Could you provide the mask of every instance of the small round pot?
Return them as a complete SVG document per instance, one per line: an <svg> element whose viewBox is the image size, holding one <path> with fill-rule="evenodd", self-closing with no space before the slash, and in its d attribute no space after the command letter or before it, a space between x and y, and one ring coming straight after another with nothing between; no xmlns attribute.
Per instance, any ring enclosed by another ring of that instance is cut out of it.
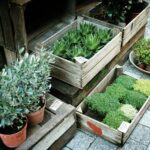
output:
<svg viewBox="0 0 150 150"><path fill-rule="evenodd" d="M146 71L150 72L150 65L147 65L145 69Z"/></svg>
<svg viewBox="0 0 150 150"><path fill-rule="evenodd" d="M27 136L26 137L27 133L27 120L26 118L26 123L22 129L16 133L10 134L0 134L1 140L3 141L4 145L10 148L14 148L19 146L20 145L25 141Z"/></svg>
<svg viewBox="0 0 150 150"><path fill-rule="evenodd" d="M29 125L34 125L38 124L42 122L44 118L44 114L46 102L44 99L44 104L38 111L29 113L27 115Z"/></svg>

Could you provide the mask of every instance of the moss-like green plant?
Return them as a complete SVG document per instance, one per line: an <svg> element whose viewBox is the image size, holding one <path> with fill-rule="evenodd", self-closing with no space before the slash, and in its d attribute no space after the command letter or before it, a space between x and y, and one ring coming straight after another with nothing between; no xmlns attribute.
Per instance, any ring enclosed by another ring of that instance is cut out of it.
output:
<svg viewBox="0 0 150 150"><path fill-rule="evenodd" d="M91 24L85 23L81 23L79 29L80 33L84 36L88 35L89 34L93 34L96 28L97 27Z"/></svg>
<svg viewBox="0 0 150 150"><path fill-rule="evenodd" d="M140 109L142 105L143 105L147 98L144 94L134 91L129 91L128 89L128 92L124 98L124 103L126 104L130 104L135 107L135 108Z"/></svg>
<svg viewBox="0 0 150 150"><path fill-rule="evenodd" d="M88 97L86 97L86 101L85 101L88 106L91 110L96 112L100 114L102 116L106 115L106 113L110 112L108 111L113 111L118 109L121 105L118 101L118 100L114 98L109 96L108 94L102 93L96 93Z"/></svg>
<svg viewBox="0 0 150 150"><path fill-rule="evenodd" d="M137 80L127 75L120 75L115 81L115 83L121 84L122 85L126 88L130 90L131 89L133 89L133 85L134 85L136 81Z"/></svg>
<svg viewBox="0 0 150 150"><path fill-rule="evenodd" d="M103 121L103 123L104 123L111 127L116 129L120 126L123 121L129 122L128 121L130 120L128 118L123 115L120 111L110 111L106 116Z"/></svg>
<svg viewBox="0 0 150 150"><path fill-rule="evenodd" d="M106 93L112 97L116 98L117 99L118 99L121 103L126 95L127 91L127 90L128 89L124 88L125 87L120 84L114 83L112 84L106 88Z"/></svg>
<svg viewBox="0 0 150 150"><path fill-rule="evenodd" d="M131 120L136 116L137 112L137 111L132 105L128 104L123 104L119 109L120 112L121 110L121 113L129 119Z"/></svg>
<svg viewBox="0 0 150 150"><path fill-rule="evenodd" d="M138 91L148 96L150 96L150 80L142 79L138 79L140 80L137 80L134 86L134 90Z"/></svg>

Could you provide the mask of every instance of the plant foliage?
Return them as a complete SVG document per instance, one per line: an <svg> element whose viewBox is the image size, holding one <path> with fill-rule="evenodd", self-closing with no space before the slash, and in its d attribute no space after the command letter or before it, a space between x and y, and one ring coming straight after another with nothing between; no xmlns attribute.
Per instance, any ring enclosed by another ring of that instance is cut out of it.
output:
<svg viewBox="0 0 150 150"><path fill-rule="evenodd" d="M150 80L142 79L138 79L140 80L137 80L135 85L134 86L134 90L137 91L138 91L148 96L150 96Z"/></svg>
<svg viewBox="0 0 150 150"><path fill-rule="evenodd" d="M90 58L92 56L109 41L112 39L112 34L111 30L105 29L99 29L94 25L86 23L82 23L79 25L79 29L69 31L60 39L55 42L51 48L51 49L53 52L53 54L64 58L69 60L74 61L74 57L78 57L81 56L86 58Z"/></svg>
<svg viewBox="0 0 150 150"><path fill-rule="evenodd" d="M111 127L116 129L120 126L123 121L127 121L128 123L129 119L123 115L120 111L110 111L103 120L103 124L104 123Z"/></svg>
<svg viewBox="0 0 150 150"><path fill-rule="evenodd" d="M137 80L129 76L125 75L120 75L115 81L115 83L123 85L124 87L130 90L134 89L133 88L133 84L134 85L136 81Z"/></svg>

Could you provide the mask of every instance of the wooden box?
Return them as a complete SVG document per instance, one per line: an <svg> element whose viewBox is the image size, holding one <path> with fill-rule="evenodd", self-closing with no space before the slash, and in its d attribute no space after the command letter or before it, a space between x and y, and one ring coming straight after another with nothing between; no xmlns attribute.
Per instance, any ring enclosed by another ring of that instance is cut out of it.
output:
<svg viewBox="0 0 150 150"><path fill-rule="evenodd" d="M78 105L77 110L77 120L79 124L80 127L85 129L100 136L101 136L109 141L114 143L118 145L120 145L124 144L137 124L142 117L144 113L150 105L150 97L148 97L148 98L143 105L134 118L131 123L125 122L122 123L118 129L114 129L103 123L84 114L87 109L87 107L85 103L85 100ZM116 66L115 68L111 70L109 74L104 78L88 96L93 94L93 93L105 91L103 90L113 81L115 77L121 74L122 74L122 69L120 66Z"/></svg>
<svg viewBox="0 0 150 150"><path fill-rule="evenodd" d="M94 18L95 21L96 19L98 23L99 21L100 25L103 21L104 22L107 24L109 24L107 25L111 27L115 27L121 30L119 31L122 31L122 46L125 46L131 39L142 27L146 25L148 18L149 10L150 6L148 2L145 1L145 8L132 20L124 27L119 26L117 25L111 24L107 22L100 20ZM86 13L84 11L85 15L90 16L90 15L93 10L98 8L101 4L99 2L96 7L91 9L90 11L88 6L88 9ZM91 3L92 7L94 6ZM80 13L82 13L81 11Z"/></svg>
<svg viewBox="0 0 150 150"><path fill-rule="evenodd" d="M49 149L52 150L60 150L73 136L76 130L76 123L75 110L73 106L66 104L58 99L51 95L49 95L46 102L46 107L44 120L42 123L35 126L28 127L28 136L25 142L17 148L15 149L18 150L42 150L40 149L45 150Z"/></svg>
<svg viewBox="0 0 150 150"><path fill-rule="evenodd" d="M52 65L52 77L54 77L67 83L81 89L103 68L120 52L121 44L121 39L122 35L120 31L116 28L112 28L113 35L113 39L110 41L101 49L94 55L89 59L84 58L82 57L78 57L79 59L74 62L67 60L57 56L53 56L55 57L55 61ZM81 22L86 22L94 25L98 27L99 28L108 28L108 27L101 24L101 25L94 22L89 19L86 19L82 17L77 17L79 18L73 21L73 22L54 34L50 37L45 40L45 41L37 43L33 49L38 50L38 48L50 46L57 40L64 36L64 34L70 30L75 29L76 29Z"/></svg>

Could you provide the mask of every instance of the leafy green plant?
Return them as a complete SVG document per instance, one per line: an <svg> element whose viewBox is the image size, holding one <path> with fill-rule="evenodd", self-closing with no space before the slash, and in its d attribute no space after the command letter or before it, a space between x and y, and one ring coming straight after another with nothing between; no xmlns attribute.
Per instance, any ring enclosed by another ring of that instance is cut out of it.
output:
<svg viewBox="0 0 150 150"><path fill-rule="evenodd" d="M128 118L123 115L120 111L110 111L103 120L103 124L104 123L111 127L116 129L120 126L123 121L129 122L128 121L130 120Z"/></svg>
<svg viewBox="0 0 150 150"><path fill-rule="evenodd" d="M129 76L125 75L120 75L115 81L115 83L123 85L124 87L130 90L133 89L133 85L134 85L136 81L137 80Z"/></svg>
<svg viewBox="0 0 150 150"><path fill-rule="evenodd" d="M50 48L53 52L53 54L64 58L72 61L76 60L73 58L81 56L86 58L90 58L92 56L98 51L112 38L112 34L111 30L105 29L97 29L97 27L95 25L86 23L81 23L79 26L79 28L75 30L72 30L68 32L61 38L54 43Z"/></svg>
<svg viewBox="0 0 150 150"><path fill-rule="evenodd" d="M119 112L120 110L122 114L130 120L131 120L136 116L137 112L137 111L132 105L128 104L124 104L119 108Z"/></svg>
<svg viewBox="0 0 150 150"><path fill-rule="evenodd" d="M149 65L150 63L150 39L142 39L140 40L134 44L133 49L135 53L137 59L139 63L143 63L147 65Z"/></svg>
<svg viewBox="0 0 150 150"><path fill-rule="evenodd" d="M86 23L81 23L79 27L79 32L80 30L81 35L85 36L89 34L93 34L96 28L94 25Z"/></svg>
<svg viewBox="0 0 150 150"><path fill-rule="evenodd" d="M87 35L86 35L84 39L83 37L83 44L86 46L84 47L88 47L86 48L90 50L90 51L95 50L99 48L100 44L99 38L95 35L91 34Z"/></svg>
<svg viewBox="0 0 150 150"><path fill-rule="evenodd" d="M143 105L147 98L144 94L134 91L128 91L128 92L124 98L124 103L126 104L130 104L135 107L135 108L140 109L142 105Z"/></svg>
<svg viewBox="0 0 150 150"><path fill-rule="evenodd" d="M116 83L114 83L112 84L106 88L106 93L112 97L116 98L117 99L121 102L122 102L127 93L128 92L126 88L123 87L125 86L121 86L123 85Z"/></svg>
<svg viewBox="0 0 150 150"><path fill-rule="evenodd" d="M134 90L137 91L138 91L148 96L150 96L150 80L142 79L138 79L140 80L137 80L134 86Z"/></svg>
<svg viewBox="0 0 150 150"><path fill-rule="evenodd" d="M96 112L100 114L102 116L106 115L106 113L110 112L108 111L113 111L119 108L120 106L120 104L117 99L111 97L107 94L103 93L96 93L88 97L86 97L86 101L85 101L88 106L91 110Z"/></svg>

